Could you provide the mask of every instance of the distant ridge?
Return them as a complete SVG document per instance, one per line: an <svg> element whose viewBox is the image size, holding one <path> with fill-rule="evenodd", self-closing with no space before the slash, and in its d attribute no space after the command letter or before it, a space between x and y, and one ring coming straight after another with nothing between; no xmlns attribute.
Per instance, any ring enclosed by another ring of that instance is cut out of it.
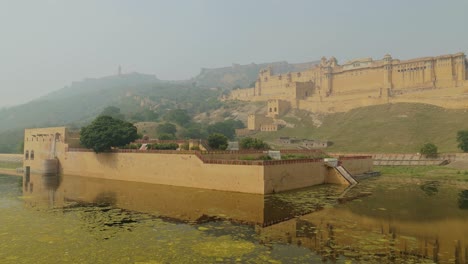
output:
<svg viewBox="0 0 468 264"><path fill-rule="evenodd" d="M300 63L295 63L291 64L285 61L279 61L281 62L276 62L257 64L253 63L244 65L237 64L233 64L229 67L215 68L202 68L200 74L190 80L200 87L205 87L209 88L213 87L226 88L230 89L236 87L242 87L240 88L248 87L256 80L260 70L267 67L271 67L274 73L277 74L292 72L302 71L320 63L320 61L316 61Z"/></svg>

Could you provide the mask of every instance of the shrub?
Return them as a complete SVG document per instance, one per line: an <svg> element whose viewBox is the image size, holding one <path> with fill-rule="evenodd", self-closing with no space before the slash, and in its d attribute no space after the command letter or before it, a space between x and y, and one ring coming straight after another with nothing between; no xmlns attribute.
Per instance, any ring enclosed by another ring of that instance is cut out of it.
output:
<svg viewBox="0 0 468 264"><path fill-rule="evenodd" d="M162 134L157 138L160 140L174 140L177 138L174 135L165 133L166 134Z"/></svg>
<svg viewBox="0 0 468 264"><path fill-rule="evenodd" d="M422 154L428 157L433 157L437 156L438 149L436 145L432 143L427 143L422 146L420 151L421 153Z"/></svg>
<svg viewBox="0 0 468 264"><path fill-rule="evenodd" d="M269 149L269 145L262 140L260 139L248 137L244 137L246 138L241 139L239 143L240 148L243 149Z"/></svg>
<svg viewBox="0 0 468 264"><path fill-rule="evenodd" d="M462 131L458 131L457 136L458 147L464 152L468 152L468 130L460 130Z"/></svg>
<svg viewBox="0 0 468 264"><path fill-rule="evenodd" d="M180 146L176 143L154 143L156 144L151 144L151 149L160 150L177 150L179 147Z"/></svg>
<svg viewBox="0 0 468 264"><path fill-rule="evenodd" d="M226 150L228 145L228 139L225 135L217 133L213 133L215 134L211 134L208 138L208 144L212 149L219 150Z"/></svg>

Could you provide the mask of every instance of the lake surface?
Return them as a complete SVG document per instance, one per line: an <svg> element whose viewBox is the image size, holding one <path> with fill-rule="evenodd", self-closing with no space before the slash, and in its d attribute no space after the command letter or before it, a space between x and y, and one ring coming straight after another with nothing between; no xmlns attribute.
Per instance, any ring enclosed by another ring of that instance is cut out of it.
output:
<svg viewBox="0 0 468 264"><path fill-rule="evenodd" d="M27 180L20 177L0 175L0 263L293 263L467 263L468 243L468 189L466 185L422 180L396 180L389 176L368 179L351 189L336 185L323 185L297 191L265 196L106 180L70 176L56 177L33 175Z"/></svg>

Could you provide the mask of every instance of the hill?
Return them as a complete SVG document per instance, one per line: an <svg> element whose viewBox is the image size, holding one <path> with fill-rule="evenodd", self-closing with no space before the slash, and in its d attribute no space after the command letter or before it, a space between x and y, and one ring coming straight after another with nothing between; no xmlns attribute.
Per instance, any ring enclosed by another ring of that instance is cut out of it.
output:
<svg viewBox="0 0 468 264"><path fill-rule="evenodd" d="M336 113L323 116L316 116L306 111L296 111L286 116L284 120L296 126L295 128L284 128L277 132L259 133L258 136L274 144L280 136L293 136L301 138L331 140L333 144L328 151L388 153L400 153L404 152L413 153L419 152L422 145L427 142L431 142L437 145L440 152L461 152L457 147L456 136L458 130L468 129L468 113L464 110L446 109L432 105L409 103L398 103L394 104L381 105L358 108L345 113ZM321 125L317 126L320 121Z"/></svg>
<svg viewBox="0 0 468 264"><path fill-rule="evenodd" d="M164 115L168 110L178 108L187 109L191 115L220 107L222 103L217 100L222 91L217 89L210 89L194 87L190 82L182 82L162 81L150 75L133 73L117 76L112 76L94 79L86 79L82 81L73 83L67 87L25 104L0 110L0 153L9 153L17 151L18 145L22 139L23 129L28 127L67 126L74 128L78 128L90 121L106 107L111 105L119 107L128 120L139 121L153 121L155 117Z"/></svg>
<svg viewBox="0 0 468 264"><path fill-rule="evenodd" d="M237 87L243 88L244 87L251 87L251 84L257 79L259 71L270 66L275 74L280 74L290 72L300 71L311 68L313 66L319 63L319 61L291 64L285 61L278 62L258 64L253 63L246 65L233 64L231 67L215 68L214 69L202 68L200 74L193 78L191 81L200 87L204 87L208 88L215 87L225 88L229 89Z"/></svg>

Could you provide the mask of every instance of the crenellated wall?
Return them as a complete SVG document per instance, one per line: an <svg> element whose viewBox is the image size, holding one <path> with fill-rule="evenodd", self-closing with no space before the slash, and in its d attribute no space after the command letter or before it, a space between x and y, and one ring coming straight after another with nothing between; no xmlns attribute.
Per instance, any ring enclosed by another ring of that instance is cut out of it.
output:
<svg viewBox="0 0 468 264"><path fill-rule="evenodd" d="M352 60L340 66L335 58L322 58L321 64L301 72L293 72L275 75L270 67L260 71L254 88L246 89L242 92L236 90L231 93L230 99L253 101L265 101L273 99L288 100L292 107L305 110L325 112L348 111L348 107L340 107L335 101L339 103L346 101L350 108L399 101L401 96L405 96L404 101L428 103L445 107L447 100L457 100L457 96L463 95L468 85L466 73L467 64L464 52L434 57L427 57L401 61L393 58L388 54L381 60L374 60L367 58ZM428 91L444 89L457 88L455 92L447 90L447 96L434 98ZM457 102L454 107L460 107Z"/></svg>

